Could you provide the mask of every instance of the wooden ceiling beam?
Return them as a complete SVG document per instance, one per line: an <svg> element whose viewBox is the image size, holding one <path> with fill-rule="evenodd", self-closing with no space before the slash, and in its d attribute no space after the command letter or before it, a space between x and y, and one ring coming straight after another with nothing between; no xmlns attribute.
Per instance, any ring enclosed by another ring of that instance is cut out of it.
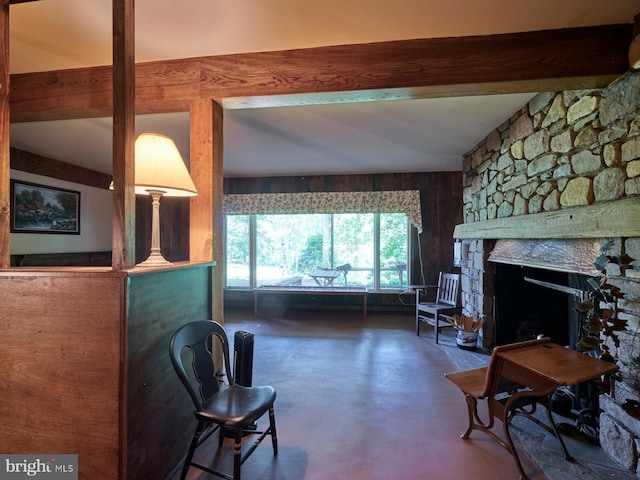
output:
<svg viewBox="0 0 640 480"><path fill-rule="evenodd" d="M108 189L110 183L112 179L112 175L107 174L43 156L12 147L11 146L10 151L10 168L35 174L103 189Z"/></svg>
<svg viewBox="0 0 640 480"><path fill-rule="evenodd" d="M623 24L495 35L411 40L323 47L283 51L224 55L136 64L136 114L188 111L190 102L197 99L214 99L227 108L242 108L258 106L345 102L567 90L603 87L628 70L628 53L633 31L632 24ZM112 109L111 67L87 68L11 75L11 122L19 122L110 116Z"/></svg>

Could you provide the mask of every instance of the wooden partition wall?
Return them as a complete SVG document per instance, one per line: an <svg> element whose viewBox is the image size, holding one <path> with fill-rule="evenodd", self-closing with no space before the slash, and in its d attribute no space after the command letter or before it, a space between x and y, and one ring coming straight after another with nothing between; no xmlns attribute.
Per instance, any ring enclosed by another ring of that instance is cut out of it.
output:
<svg viewBox="0 0 640 480"><path fill-rule="evenodd" d="M128 271L115 271L109 268L23 269L0 271L0 333L3 340L0 356L2 366L0 414L3 423L0 438L0 451L10 455L24 453L79 454L79 479L95 480L168 478L180 463L192 436L193 404L173 372L168 355L170 335L181 325L191 320L211 318L211 264L186 264L160 269L139 269Z"/></svg>

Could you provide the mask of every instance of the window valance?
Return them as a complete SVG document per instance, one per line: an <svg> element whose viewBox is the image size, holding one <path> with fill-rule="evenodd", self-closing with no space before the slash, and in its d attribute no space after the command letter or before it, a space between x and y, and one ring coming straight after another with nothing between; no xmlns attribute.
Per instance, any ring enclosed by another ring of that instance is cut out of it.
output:
<svg viewBox="0 0 640 480"><path fill-rule="evenodd" d="M321 192L254 194L228 194L224 196L223 214L250 215L255 214L326 214L349 213L406 213L410 222L421 232L422 228L420 201L420 193L417 189L408 191L344 192Z"/></svg>

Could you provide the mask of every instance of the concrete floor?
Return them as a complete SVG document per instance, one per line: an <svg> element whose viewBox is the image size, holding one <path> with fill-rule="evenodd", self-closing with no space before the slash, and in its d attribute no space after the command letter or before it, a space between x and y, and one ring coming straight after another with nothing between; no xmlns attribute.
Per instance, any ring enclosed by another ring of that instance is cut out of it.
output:
<svg viewBox="0 0 640 480"><path fill-rule="evenodd" d="M466 406L462 393L443 377L443 373L484 364L489 357L456 348L453 335L445 333L437 346L427 327L419 338L415 334L413 317L409 315L371 314L365 321L359 313L329 312L295 312L255 318L250 311L226 313L226 327L230 340L237 329L255 333L253 385L270 384L277 390L276 415L280 454L275 458L268 438L242 466L243 480L378 480L519 479L519 474L512 458L504 449L480 432L474 432L469 440L459 439L467 426ZM595 459L589 450L584 456L572 450L574 442L568 439L568 449L578 460L577 464L568 464L553 444L536 428L525 427L514 434L537 456L537 463L521 448L520 456L530 480L590 478L638 478L612 467L607 459L598 457L595 470L584 463ZM231 471L232 446L226 442L221 453L216 455L217 439L212 437L209 448L201 446L199 460L206 463L221 462ZM217 478L192 468L188 476L189 480Z"/></svg>

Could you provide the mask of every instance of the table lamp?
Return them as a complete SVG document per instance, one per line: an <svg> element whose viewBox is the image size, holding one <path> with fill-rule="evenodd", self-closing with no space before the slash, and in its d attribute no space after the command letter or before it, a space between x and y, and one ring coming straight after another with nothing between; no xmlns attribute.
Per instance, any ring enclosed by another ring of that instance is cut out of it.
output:
<svg viewBox="0 0 640 480"><path fill-rule="evenodd" d="M187 197L197 195L197 191L181 156L174 142L169 138L163 135L152 133L142 133L135 141L135 193L150 195L152 199L152 227L151 250L148 258L136 266L152 267L172 264L161 255L160 241L159 214L160 200L161 196Z"/></svg>

